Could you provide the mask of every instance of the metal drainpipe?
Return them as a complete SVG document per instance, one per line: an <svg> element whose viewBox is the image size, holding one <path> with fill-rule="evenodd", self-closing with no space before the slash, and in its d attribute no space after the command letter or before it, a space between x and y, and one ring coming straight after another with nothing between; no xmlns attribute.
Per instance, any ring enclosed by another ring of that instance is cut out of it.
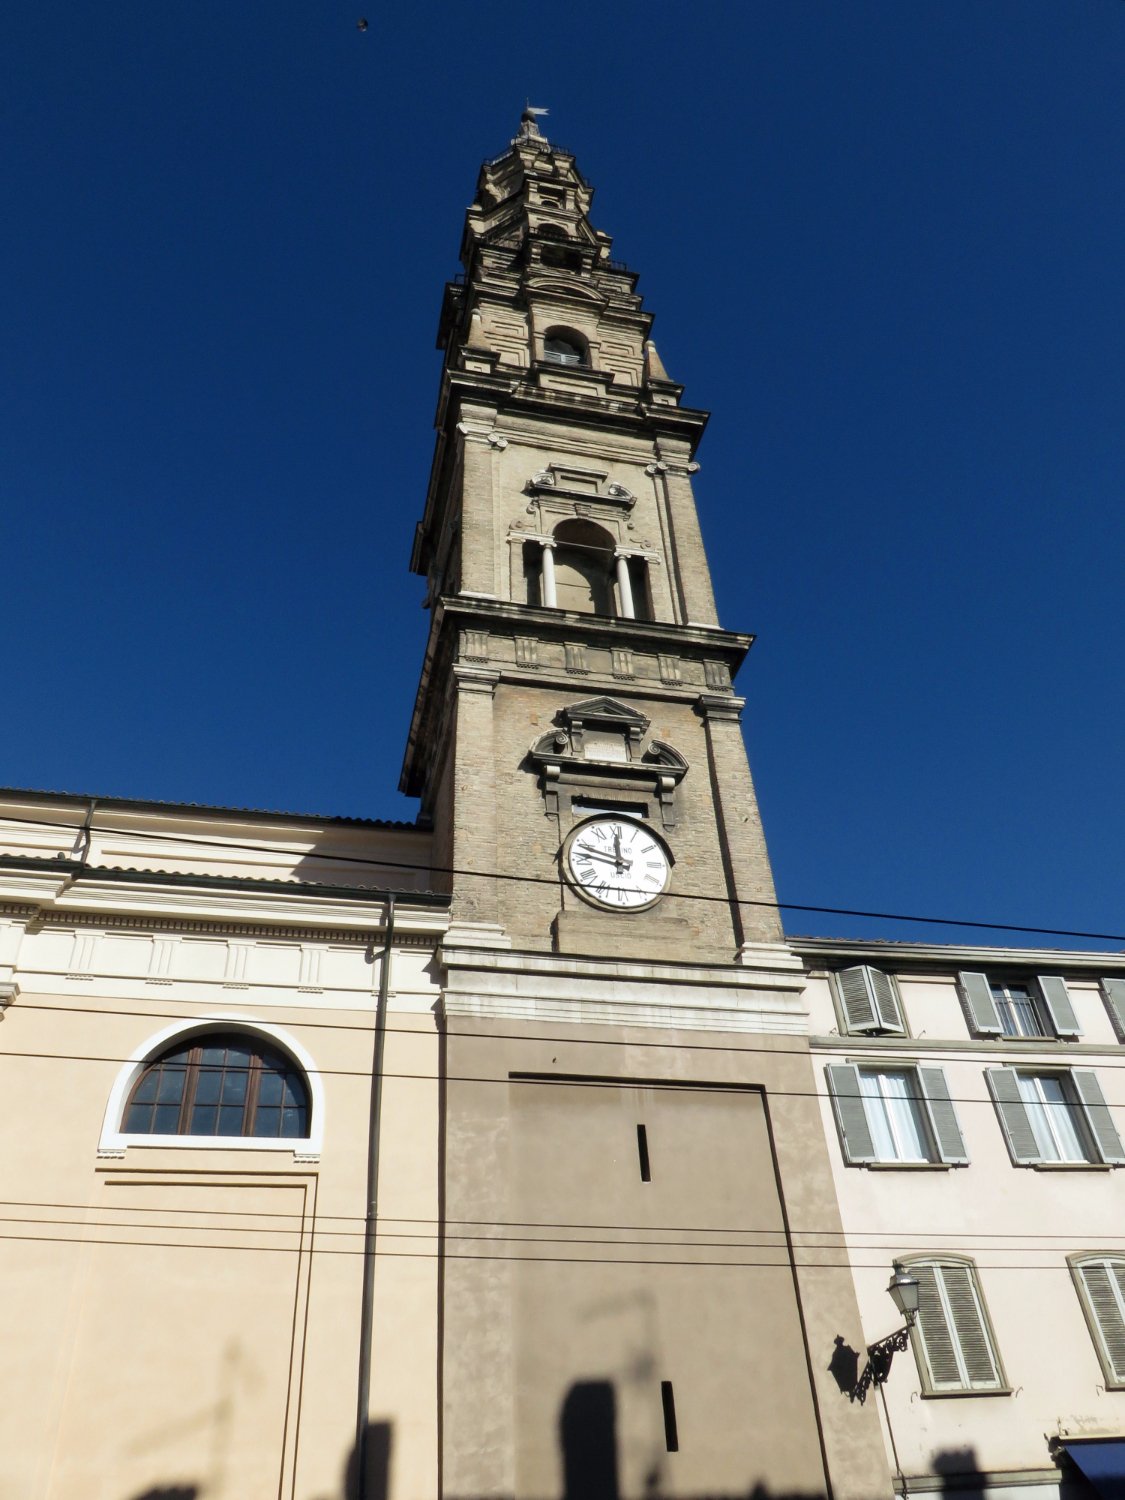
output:
<svg viewBox="0 0 1125 1500"><path fill-rule="evenodd" d="M393 892L387 899L384 945L376 1011L370 1101L367 1164L367 1202L365 1224L355 1449L357 1464L357 1500L368 1500L367 1452L373 1330L374 1284L378 1202L378 1179L385 1024L395 920L395 898Z"/></svg>

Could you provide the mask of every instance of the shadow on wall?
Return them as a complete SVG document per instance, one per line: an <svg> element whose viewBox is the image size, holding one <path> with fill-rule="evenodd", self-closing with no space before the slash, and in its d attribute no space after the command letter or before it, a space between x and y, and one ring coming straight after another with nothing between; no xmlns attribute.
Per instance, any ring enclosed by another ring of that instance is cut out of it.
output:
<svg viewBox="0 0 1125 1500"><path fill-rule="evenodd" d="M952 1500L990 1500L989 1475L981 1469L974 1447L965 1447L939 1451L933 1459L932 1472L941 1479L941 1494ZM1059 1468L1059 1488L1060 1500L1105 1500L1104 1493L1099 1493L1070 1461L1064 1461Z"/></svg>
<svg viewBox="0 0 1125 1500"><path fill-rule="evenodd" d="M658 1468L647 1474L641 1493L623 1497L620 1490L614 1385L610 1381L578 1382L571 1387L560 1409L558 1434L561 1449L563 1492L559 1500L663 1500L664 1493ZM345 1465L341 1490L322 1500L390 1500L393 1431L390 1422L373 1422L367 1428L364 1445L365 1462L362 1474L358 1449L353 1448ZM744 1492L694 1494L679 1500L827 1500L822 1492L776 1492L758 1483ZM129 1500L211 1500L204 1485L155 1486ZM455 1500L498 1500L497 1496L465 1496ZM959 1489L958 1500L970 1500L969 1495ZM1069 1500L1085 1500L1076 1493ZM522 1500L518 1495L507 1500Z"/></svg>
<svg viewBox="0 0 1125 1500"><path fill-rule="evenodd" d="M197 1500L201 1492L196 1484L186 1485L158 1486L147 1490L142 1494L134 1497L134 1500Z"/></svg>

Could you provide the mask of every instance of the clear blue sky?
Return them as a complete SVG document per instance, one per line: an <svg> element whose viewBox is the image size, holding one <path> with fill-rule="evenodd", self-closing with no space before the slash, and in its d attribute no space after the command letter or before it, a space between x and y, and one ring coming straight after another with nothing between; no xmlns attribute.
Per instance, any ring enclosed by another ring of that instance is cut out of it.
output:
<svg viewBox="0 0 1125 1500"><path fill-rule="evenodd" d="M415 815L395 788L428 618L407 558L431 459L438 309L481 158L503 151L529 94L597 189L594 218L640 275L665 364L712 417L697 488L724 624L759 634L742 677L748 740L782 899L1125 933L1122 661L1125 445L1125 2L1105 0L754 0L750 3L384 4L379 0L200 0L169 6L62 2L5 8L4 391L0 419L4 727L0 781L10 785L383 817ZM959 932L791 914L790 931L955 938Z"/></svg>

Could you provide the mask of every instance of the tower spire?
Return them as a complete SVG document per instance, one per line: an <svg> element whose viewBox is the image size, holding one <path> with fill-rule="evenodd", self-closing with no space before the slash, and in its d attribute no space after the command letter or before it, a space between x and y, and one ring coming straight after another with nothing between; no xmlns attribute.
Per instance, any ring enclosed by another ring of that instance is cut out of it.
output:
<svg viewBox="0 0 1125 1500"><path fill-rule="evenodd" d="M513 146L529 140L541 141L545 145L550 144L539 128L538 117L548 115L548 108L532 106L528 100L521 115L519 130L512 141Z"/></svg>

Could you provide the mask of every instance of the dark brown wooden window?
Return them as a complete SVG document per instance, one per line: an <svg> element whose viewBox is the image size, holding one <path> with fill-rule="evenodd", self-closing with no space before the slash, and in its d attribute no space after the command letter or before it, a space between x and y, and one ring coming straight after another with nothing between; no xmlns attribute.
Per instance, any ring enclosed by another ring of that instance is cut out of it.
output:
<svg viewBox="0 0 1125 1500"><path fill-rule="evenodd" d="M122 1129L125 1134L253 1137L258 1138L306 1138L309 1133L309 1092L300 1068L288 1055L250 1035L238 1033L206 1033L174 1045L147 1064L133 1086L125 1110Z"/></svg>

